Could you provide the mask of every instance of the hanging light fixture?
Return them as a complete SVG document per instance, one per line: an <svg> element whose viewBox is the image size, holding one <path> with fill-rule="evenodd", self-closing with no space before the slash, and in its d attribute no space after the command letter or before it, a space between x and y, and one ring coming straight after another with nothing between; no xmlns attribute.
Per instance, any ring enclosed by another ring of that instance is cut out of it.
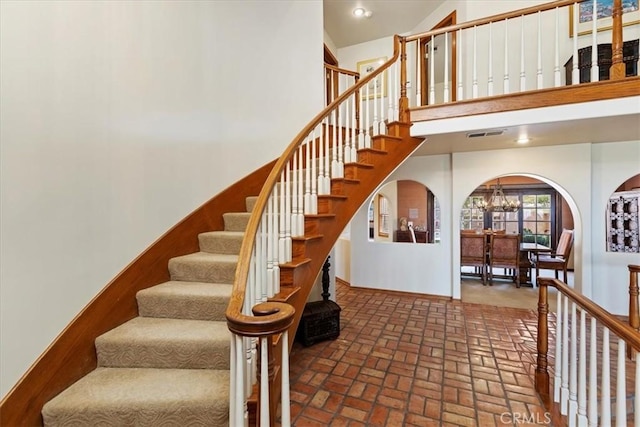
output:
<svg viewBox="0 0 640 427"><path fill-rule="evenodd" d="M481 200L476 203L476 207L484 212L516 212L520 207L520 200L508 200L504 193L499 179L498 179L491 196L488 200L486 198Z"/></svg>

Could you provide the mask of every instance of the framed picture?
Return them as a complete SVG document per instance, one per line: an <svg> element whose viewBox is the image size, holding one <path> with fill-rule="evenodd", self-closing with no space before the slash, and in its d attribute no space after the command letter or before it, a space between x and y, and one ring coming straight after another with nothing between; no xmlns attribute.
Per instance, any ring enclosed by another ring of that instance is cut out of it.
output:
<svg viewBox="0 0 640 427"><path fill-rule="evenodd" d="M387 97L387 71L384 71L381 75L369 82L368 87L369 93L367 97L367 87L363 88L363 99L372 99L378 97ZM387 57L381 57L357 62L357 71L362 79L366 77L387 61Z"/></svg>
<svg viewBox="0 0 640 427"><path fill-rule="evenodd" d="M597 0L597 31L611 30L613 25L612 14L614 0ZM593 0L588 0L579 4L578 25L577 31L578 35L590 34L592 30L593 4ZM639 0L622 0L622 22L624 26L636 24L640 22ZM575 8L573 4L569 8L569 35L573 38L574 28L573 30Z"/></svg>

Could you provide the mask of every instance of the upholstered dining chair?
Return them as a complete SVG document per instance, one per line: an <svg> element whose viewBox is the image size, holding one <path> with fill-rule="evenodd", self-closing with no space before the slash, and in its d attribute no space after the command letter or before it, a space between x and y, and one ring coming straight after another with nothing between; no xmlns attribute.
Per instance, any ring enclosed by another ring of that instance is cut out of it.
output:
<svg viewBox="0 0 640 427"><path fill-rule="evenodd" d="M486 266L486 244L485 235L481 233L478 234L474 233L461 233L460 249L461 263L461 267L466 266L472 266L479 269L482 277L482 281L483 285L486 285L486 275L487 271Z"/></svg>
<svg viewBox="0 0 640 427"><path fill-rule="evenodd" d="M491 239L490 243L489 258L489 284L493 285L493 268L503 268L512 273L512 280L516 283L516 287L520 288L519 262L520 238L520 234L494 234Z"/></svg>
<svg viewBox="0 0 640 427"><path fill-rule="evenodd" d="M567 283L568 278L567 269L568 262L573 243L574 232L573 230L563 229L555 251L550 253L544 252L536 253L535 263L536 273L536 283L541 269L547 269L554 270L555 278L558 279L558 271L562 269L564 283Z"/></svg>

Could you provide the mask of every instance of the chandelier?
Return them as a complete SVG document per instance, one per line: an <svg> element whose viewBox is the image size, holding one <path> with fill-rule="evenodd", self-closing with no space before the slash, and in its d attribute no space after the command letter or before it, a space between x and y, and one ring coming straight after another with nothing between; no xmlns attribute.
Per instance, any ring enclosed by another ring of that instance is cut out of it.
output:
<svg viewBox="0 0 640 427"><path fill-rule="evenodd" d="M516 212L520 207L520 200L508 200L504 194L499 178L488 201L486 198L481 200L476 203L477 208L484 212Z"/></svg>

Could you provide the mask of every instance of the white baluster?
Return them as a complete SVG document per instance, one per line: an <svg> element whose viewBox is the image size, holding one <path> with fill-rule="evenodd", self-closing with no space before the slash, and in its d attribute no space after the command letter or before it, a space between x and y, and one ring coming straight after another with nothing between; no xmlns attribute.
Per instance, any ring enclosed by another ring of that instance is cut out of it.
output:
<svg viewBox="0 0 640 427"><path fill-rule="evenodd" d="M285 188L284 190L285 200L285 256L286 262L292 262L292 256L291 225L292 214L291 207L291 194L292 190L291 185L291 161L289 161L285 169Z"/></svg>
<svg viewBox="0 0 640 427"><path fill-rule="evenodd" d="M493 61L493 47L492 49L493 44L492 33L493 24L491 21L488 25L489 29L489 38L488 49L489 47L488 56L488 82L487 95L492 97L494 92Z"/></svg>
<svg viewBox="0 0 640 427"><path fill-rule="evenodd" d="M572 312L570 346L570 362L569 369L570 367L569 380L569 410L568 419L569 427L573 427L576 425L577 409L577 367L578 363L577 352L577 323L576 306L575 302L571 302Z"/></svg>
<svg viewBox="0 0 640 427"><path fill-rule="evenodd" d="M578 25L579 5L578 3L574 3L573 26L573 51L572 78L572 84L579 84L580 78L578 64L579 66L578 49L577 45L578 33Z"/></svg>
<svg viewBox="0 0 640 427"><path fill-rule="evenodd" d="M273 296L273 294L269 294L267 279L267 234L265 229L266 223L266 213L263 211L258 229L260 246L260 251L258 252L260 261L259 278L259 288L261 291L261 301L265 302L269 298ZM256 244L259 242L256 238Z"/></svg>
<svg viewBox="0 0 640 427"><path fill-rule="evenodd" d="M543 88L544 84L543 82L542 57L542 37L541 32L542 34L541 27L541 11L538 11L537 30L537 86L536 86L538 90Z"/></svg>
<svg viewBox="0 0 640 427"><path fill-rule="evenodd" d="M331 146L332 150L331 155L331 177L334 178L339 177L338 151L338 146L337 148L338 140L338 132L337 127L338 115L337 108L332 111L332 142Z"/></svg>
<svg viewBox="0 0 640 427"><path fill-rule="evenodd" d="M370 107L370 82L366 86L366 104L365 123L364 146L366 148L371 148L371 138L369 125Z"/></svg>
<svg viewBox="0 0 640 427"><path fill-rule="evenodd" d="M558 291L556 296L557 300L556 307L557 307L556 316L556 322L555 355L554 382L554 402L560 402L561 378L562 366L562 352L565 351L562 340L563 334L562 302L562 293Z"/></svg>
<svg viewBox="0 0 640 427"><path fill-rule="evenodd" d="M395 101L395 94L397 82L396 82L395 78L396 62L390 67L388 76L389 82L388 97L388 105L387 118L389 123L395 121L396 119L394 114L394 110L393 106Z"/></svg>
<svg viewBox="0 0 640 427"><path fill-rule="evenodd" d="M523 14L521 17L521 31L520 52L521 50L520 59L520 92L526 91L526 84L525 61L525 49L524 22L525 18Z"/></svg>
<svg viewBox="0 0 640 427"><path fill-rule="evenodd" d="M273 220L274 216L273 209L273 191L268 199L266 208L267 214L267 238L268 236L267 245L267 284L268 294L273 295L275 294L274 289L274 258L273 254L274 250L273 243L274 227Z"/></svg>
<svg viewBox="0 0 640 427"><path fill-rule="evenodd" d="M589 372L588 413L589 427L596 427L598 422L597 383L597 326L595 317L591 317L590 338Z"/></svg>
<svg viewBox="0 0 640 427"><path fill-rule="evenodd" d="M309 210L308 214L317 214L317 185L318 175L316 175L317 171L316 163L318 162L318 158L316 156L316 129L314 129L311 136L310 152L308 164L308 167L311 171L310 175L311 187L310 203ZM322 162L322 151L320 148L319 153L319 165L321 168ZM322 130L322 123L319 125ZM304 232L304 225L303 230Z"/></svg>
<svg viewBox="0 0 640 427"><path fill-rule="evenodd" d="M240 425L239 421L241 418L240 412L237 410L239 402L238 398L236 394L238 388L240 388L237 376L237 366L236 355L237 351L236 346L236 339L237 335L232 333L231 335L230 348L230 390L229 421L230 425Z"/></svg>
<svg viewBox="0 0 640 427"><path fill-rule="evenodd" d="M279 193L277 184L272 189L272 215L273 229L271 245L273 249L272 258L273 256L273 293L276 294L280 292L280 280L279 257L279 236L280 231L279 222L279 210L278 197Z"/></svg>
<svg viewBox="0 0 640 427"><path fill-rule="evenodd" d="M348 98L345 102L345 110L346 108L345 117L346 123L344 151L344 163L350 163L354 161L351 156L352 152L351 147L351 120L349 100Z"/></svg>
<svg viewBox="0 0 640 427"><path fill-rule="evenodd" d="M476 99L478 96L478 91L477 68L477 26L473 26L473 49L472 68L473 66L472 73L473 77L472 78L472 99ZM489 59L489 63L491 63L491 59Z"/></svg>
<svg viewBox="0 0 640 427"><path fill-rule="evenodd" d="M364 89L360 88L358 92L359 94L359 128L360 130L358 136L358 149L365 148L365 142L364 119L364 108L363 103Z"/></svg>
<svg viewBox="0 0 640 427"><path fill-rule="evenodd" d="M578 409L577 413L578 417L578 427L587 427L587 414L586 410L587 404L587 385L586 362L586 315L585 311L581 309L580 312L580 331L579 356L578 399Z"/></svg>
<svg viewBox="0 0 640 427"><path fill-rule="evenodd" d="M385 78L386 74L387 76L387 71L383 71L380 75L380 112L379 129L378 133L382 135L382 134L386 134L386 128L387 130L386 124L384 118L384 109L385 89L387 89L387 96L388 92L387 86L388 84Z"/></svg>
<svg viewBox="0 0 640 427"><path fill-rule="evenodd" d="M554 87L558 87L561 86L561 76L559 58L559 16L560 14L558 6L555 9L555 26L554 45L555 43L554 52Z"/></svg>
<svg viewBox="0 0 640 427"><path fill-rule="evenodd" d="M373 94L373 121L372 125L373 127L372 132L372 136L375 136L379 134L379 123L377 110L378 82L378 75L373 80L373 85L374 89Z"/></svg>
<svg viewBox="0 0 640 427"><path fill-rule="evenodd" d="M289 368L289 357L288 332L286 329L282 334L282 362L281 366L282 370L281 379L281 420L280 425L283 427L290 427L291 423L290 411Z"/></svg>
<svg viewBox="0 0 640 427"><path fill-rule="evenodd" d="M312 176L314 177L313 182L315 182L315 175L312 171L311 158L311 150L312 138L311 134L310 134L305 145L305 154L306 152L305 161L305 180L304 203L304 214L311 214L311 188Z"/></svg>
<svg viewBox="0 0 640 427"><path fill-rule="evenodd" d="M325 125L327 129L326 138L324 148L325 148L324 159L324 169L323 190L323 194L330 194L330 184L331 180L330 169L330 145L329 140L330 136L329 129L329 116L325 119L326 123Z"/></svg>
<svg viewBox="0 0 640 427"><path fill-rule="evenodd" d="M601 405L600 426L605 427L609 427L611 424L611 408L610 385L610 364L609 341L609 330L607 327L603 327L602 350L602 359L601 392Z"/></svg>
<svg viewBox="0 0 640 427"><path fill-rule="evenodd" d="M357 162L357 148L356 146L358 137L357 133L356 112L356 97L354 93L350 98L351 102L352 102L351 117L352 124L351 129L351 143L350 147L351 151L350 156L352 162Z"/></svg>
<svg viewBox="0 0 640 427"><path fill-rule="evenodd" d="M268 338L260 338L261 348L261 359L260 368L261 372L260 391L260 427L269 427L270 422L269 405L269 387L268 364Z"/></svg>
<svg viewBox="0 0 640 427"><path fill-rule="evenodd" d="M292 211L291 216L292 217L291 224L291 237L299 236L297 228L298 222L297 218L298 214L298 199L297 195L298 183L298 176L297 169L298 171L297 153L293 153L292 160L290 164L292 168L292 176L291 207Z"/></svg>
<svg viewBox="0 0 640 427"><path fill-rule="evenodd" d="M304 203L304 196L303 185L304 181L303 176L303 155L302 146L298 148L297 154L299 158L298 179L298 203L297 226L297 232L296 236L304 236L304 211L303 207ZM305 168L309 168L308 163Z"/></svg>
<svg viewBox="0 0 640 427"><path fill-rule="evenodd" d="M626 368L625 364L626 358L626 343L622 338L618 338L617 372L616 387L616 427L627 427L627 419L626 402L627 398L626 393ZM595 8L595 1L594 6Z"/></svg>
<svg viewBox="0 0 640 427"><path fill-rule="evenodd" d="M445 55L444 60L444 103L448 103L450 100L450 93L449 62L449 50L448 45L449 33L445 32L444 36L445 40L444 55Z"/></svg>
<svg viewBox="0 0 640 427"><path fill-rule="evenodd" d="M433 34L431 37L430 49L429 62L429 78L430 76L429 83L429 105L435 104L435 42Z"/></svg>
<svg viewBox="0 0 640 427"><path fill-rule="evenodd" d="M460 101L464 100L464 86L462 80L462 40L461 29L458 31L456 47L457 51L457 89L456 100Z"/></svg>
<svg viewBox="0 0 640 427"><path fill-rule="evenodd" d="M597 0L593 0L593 5L592 28L592 44L591 53L592 51L591 60L591 77L590 81L595 82L599 81L599 71L598 58L597 31L597 21L596 17L597 13ZM576 8L576 13L578 13L577 10Z"/></svg>
<svg viewBox="0 0 640 427"><path fill-rule="evenodd" d="M397 61L395 65L394 63L394 83L393 87L395 88L395 94L393 99L394 101L394 114L393 116L395 121L399 121L399 88L400 84L398 70L399 64Z"/></svg>
<svg viewBox="0 0 640 427"><path fill-rule="evenodd" d="M342 124L344 116L342 108L344 103L338 104L337 112L338 116L337 125L337 129L336 129L338 137L337 142L337 150L338 158L337 169L337 173L336 177L344 177L344 167L343 156L344 150L343 143L344 129Z"/></svg>
<svg viewBox="0 0 640 427"><path fill-rule="evenodd" d="M504 67L503 90L503 94L510 94L509 74L508 51L508 41L509 37L508 30L508 19L505 19L505 29L504 40L505 44L504 51Z"/></svg>
<svg viewBox="0 0 640 427"><path fill-rule="evenodd" d="M287 262L285 248L286 250L285 235L285 180L285 173L283 170L281 173L280 185L279 210L279 240L278 245L279 251L279 263L283 264Z"/></svg>
<svg viewBox="0 0 640 427"><path fill-rule="evenodd" d="M569 332L568 311L569 313L568 304L568 297L564 297L563 320L563 330L562 337L563 341L562 348L562 376L561 399L561 415L568 415L569 388Z"/></svg>
<svg viewBox="0 0 640 427"><path fill-rule="evenodd" d="M416 106L422 106L424 100L426 103L426 99L422 100L422 84L423 68L425 60L429 58L429 53L425 51L423 55L420 41L416 41L416 71L415 75L416 77L415 82ZM425 45L425 49L427 49L427 45Z"/></svg>
<svg viewBox="0 0 640 427"><path fill-rule="evenodd" d="M326 138L327 128L326 123L326 119L324 119L321 124L321 130L319 143L318 156L318 166L317 189L317 194L321 195L324 194L324 163L324 157ZM313 194L313 187L312 192Z"/></svg>

